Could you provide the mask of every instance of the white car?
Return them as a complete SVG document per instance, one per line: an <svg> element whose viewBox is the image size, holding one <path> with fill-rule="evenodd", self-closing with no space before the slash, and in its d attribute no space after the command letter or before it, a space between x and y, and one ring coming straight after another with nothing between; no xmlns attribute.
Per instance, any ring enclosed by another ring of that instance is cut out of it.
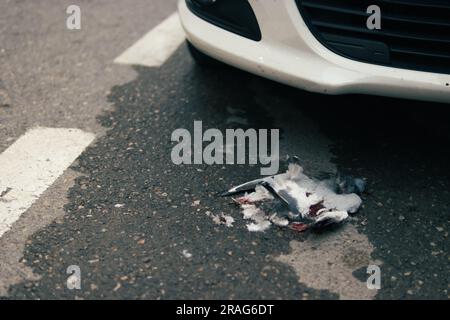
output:
<svg viewBox="0 0 450 320"><path fill-rule="evenodd" d="M310 91L329 94L360 93L450 103L450 0L180 0L178 4L179 15L195 60L204 61L210 57L249 72L286 84ZM373 4L379 11L373 11Z"/></svg>

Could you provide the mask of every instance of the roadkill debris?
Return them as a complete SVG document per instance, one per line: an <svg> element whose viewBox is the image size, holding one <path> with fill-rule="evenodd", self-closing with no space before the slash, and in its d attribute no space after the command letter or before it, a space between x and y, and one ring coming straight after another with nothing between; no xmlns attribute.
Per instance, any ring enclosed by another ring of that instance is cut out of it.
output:
<svg viewBox="0 0 450 320"><path fill-rule="evenodd" d="M188 259L192 258L192 254L186 249L185 248L182 252L182 255L187 259Z"/></svg>
<svg viewBox="0 0 450 320"><path fill-rule="evenodd" d="M232 216L226 215L222 213L221 213L217 215L213 214L209 211L207 211L206 214L207 216L211 217L214 223L220 225L224 225L228 227L233 227L234 219Z"/></svg>
<svg viewBox="0 0 450 320"><path fill-rule="evenodd" d="M343 223L349 217L349 213L356 213L361 205L362 201L358 195L364 191L366 183L363 179L338 176L334 178L325 180L316 180L305 175L297 157L293 157L289 159L288 170L284 173L251 181L232 188L220 195L229 196L245 192L244 195L233 199L241 208L244 219L252 221L246 225L248 230L254 232L267 230L272 224L281 227L288 227L293 230L301 232L311 228L316 229L321 229Z"/></svg>

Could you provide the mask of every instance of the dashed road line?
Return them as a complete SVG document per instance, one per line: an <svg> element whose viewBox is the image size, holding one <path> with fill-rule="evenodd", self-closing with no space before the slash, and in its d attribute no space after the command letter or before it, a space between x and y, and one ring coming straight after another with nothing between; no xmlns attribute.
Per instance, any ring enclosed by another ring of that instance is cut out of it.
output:
<svg viewBox="0 0 450 320"><path fill-rule="evenodd" d="M94 134L77 129L59 128L36 128L28 131L0 155L0 237L10 229L12 225L39 197L73 162L95 138Z"/></svg>
<svg viewBox="0 0 450 320"><path fill-rule="evenodd" d="M160 67L170 57L185 40L185 35L177 13L174 13L150 31L113 61L116 63L122 64L141 65L151 67Z"/></svg>

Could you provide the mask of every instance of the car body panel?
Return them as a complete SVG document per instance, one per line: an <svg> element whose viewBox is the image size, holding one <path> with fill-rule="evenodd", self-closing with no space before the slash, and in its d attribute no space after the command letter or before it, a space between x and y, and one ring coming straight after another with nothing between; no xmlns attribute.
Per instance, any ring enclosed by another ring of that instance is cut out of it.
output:
<svg viewBox="0 0 450 320"><path fill-rule="evenodd" d="M333 52L321 44L309 30L293 0L249 0L257 18L262 34L262 41L253 41L215 26L198 17L189 10L184 0L180 0L178 4L180 18L188 40L199 50L220 61L255 74L292 86L314 92L329 94L368 94L450 103L450 75L395 68L371 64L348 59Z"/></svg>

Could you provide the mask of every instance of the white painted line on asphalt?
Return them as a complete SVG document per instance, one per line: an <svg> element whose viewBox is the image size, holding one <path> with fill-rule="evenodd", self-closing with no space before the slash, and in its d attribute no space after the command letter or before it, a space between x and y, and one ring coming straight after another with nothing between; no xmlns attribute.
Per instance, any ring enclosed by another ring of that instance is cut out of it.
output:
<svg viewBox="0 0 450 320"><path fill-rule="evenodd" d="M0 237L10 229L12 225L39 197L73 162L94 139L95 135L78 129L56 128L36 128L28 131L0 155Z"/></svg>
<svg viewBox="0 0 450 320"><path fill-rule="evenodd" d="M170 57L185 40L185 35L177 13L174 13L149 32L114 60L115 63L123 64L140 65L151 67L160 67Z"/></svg>

